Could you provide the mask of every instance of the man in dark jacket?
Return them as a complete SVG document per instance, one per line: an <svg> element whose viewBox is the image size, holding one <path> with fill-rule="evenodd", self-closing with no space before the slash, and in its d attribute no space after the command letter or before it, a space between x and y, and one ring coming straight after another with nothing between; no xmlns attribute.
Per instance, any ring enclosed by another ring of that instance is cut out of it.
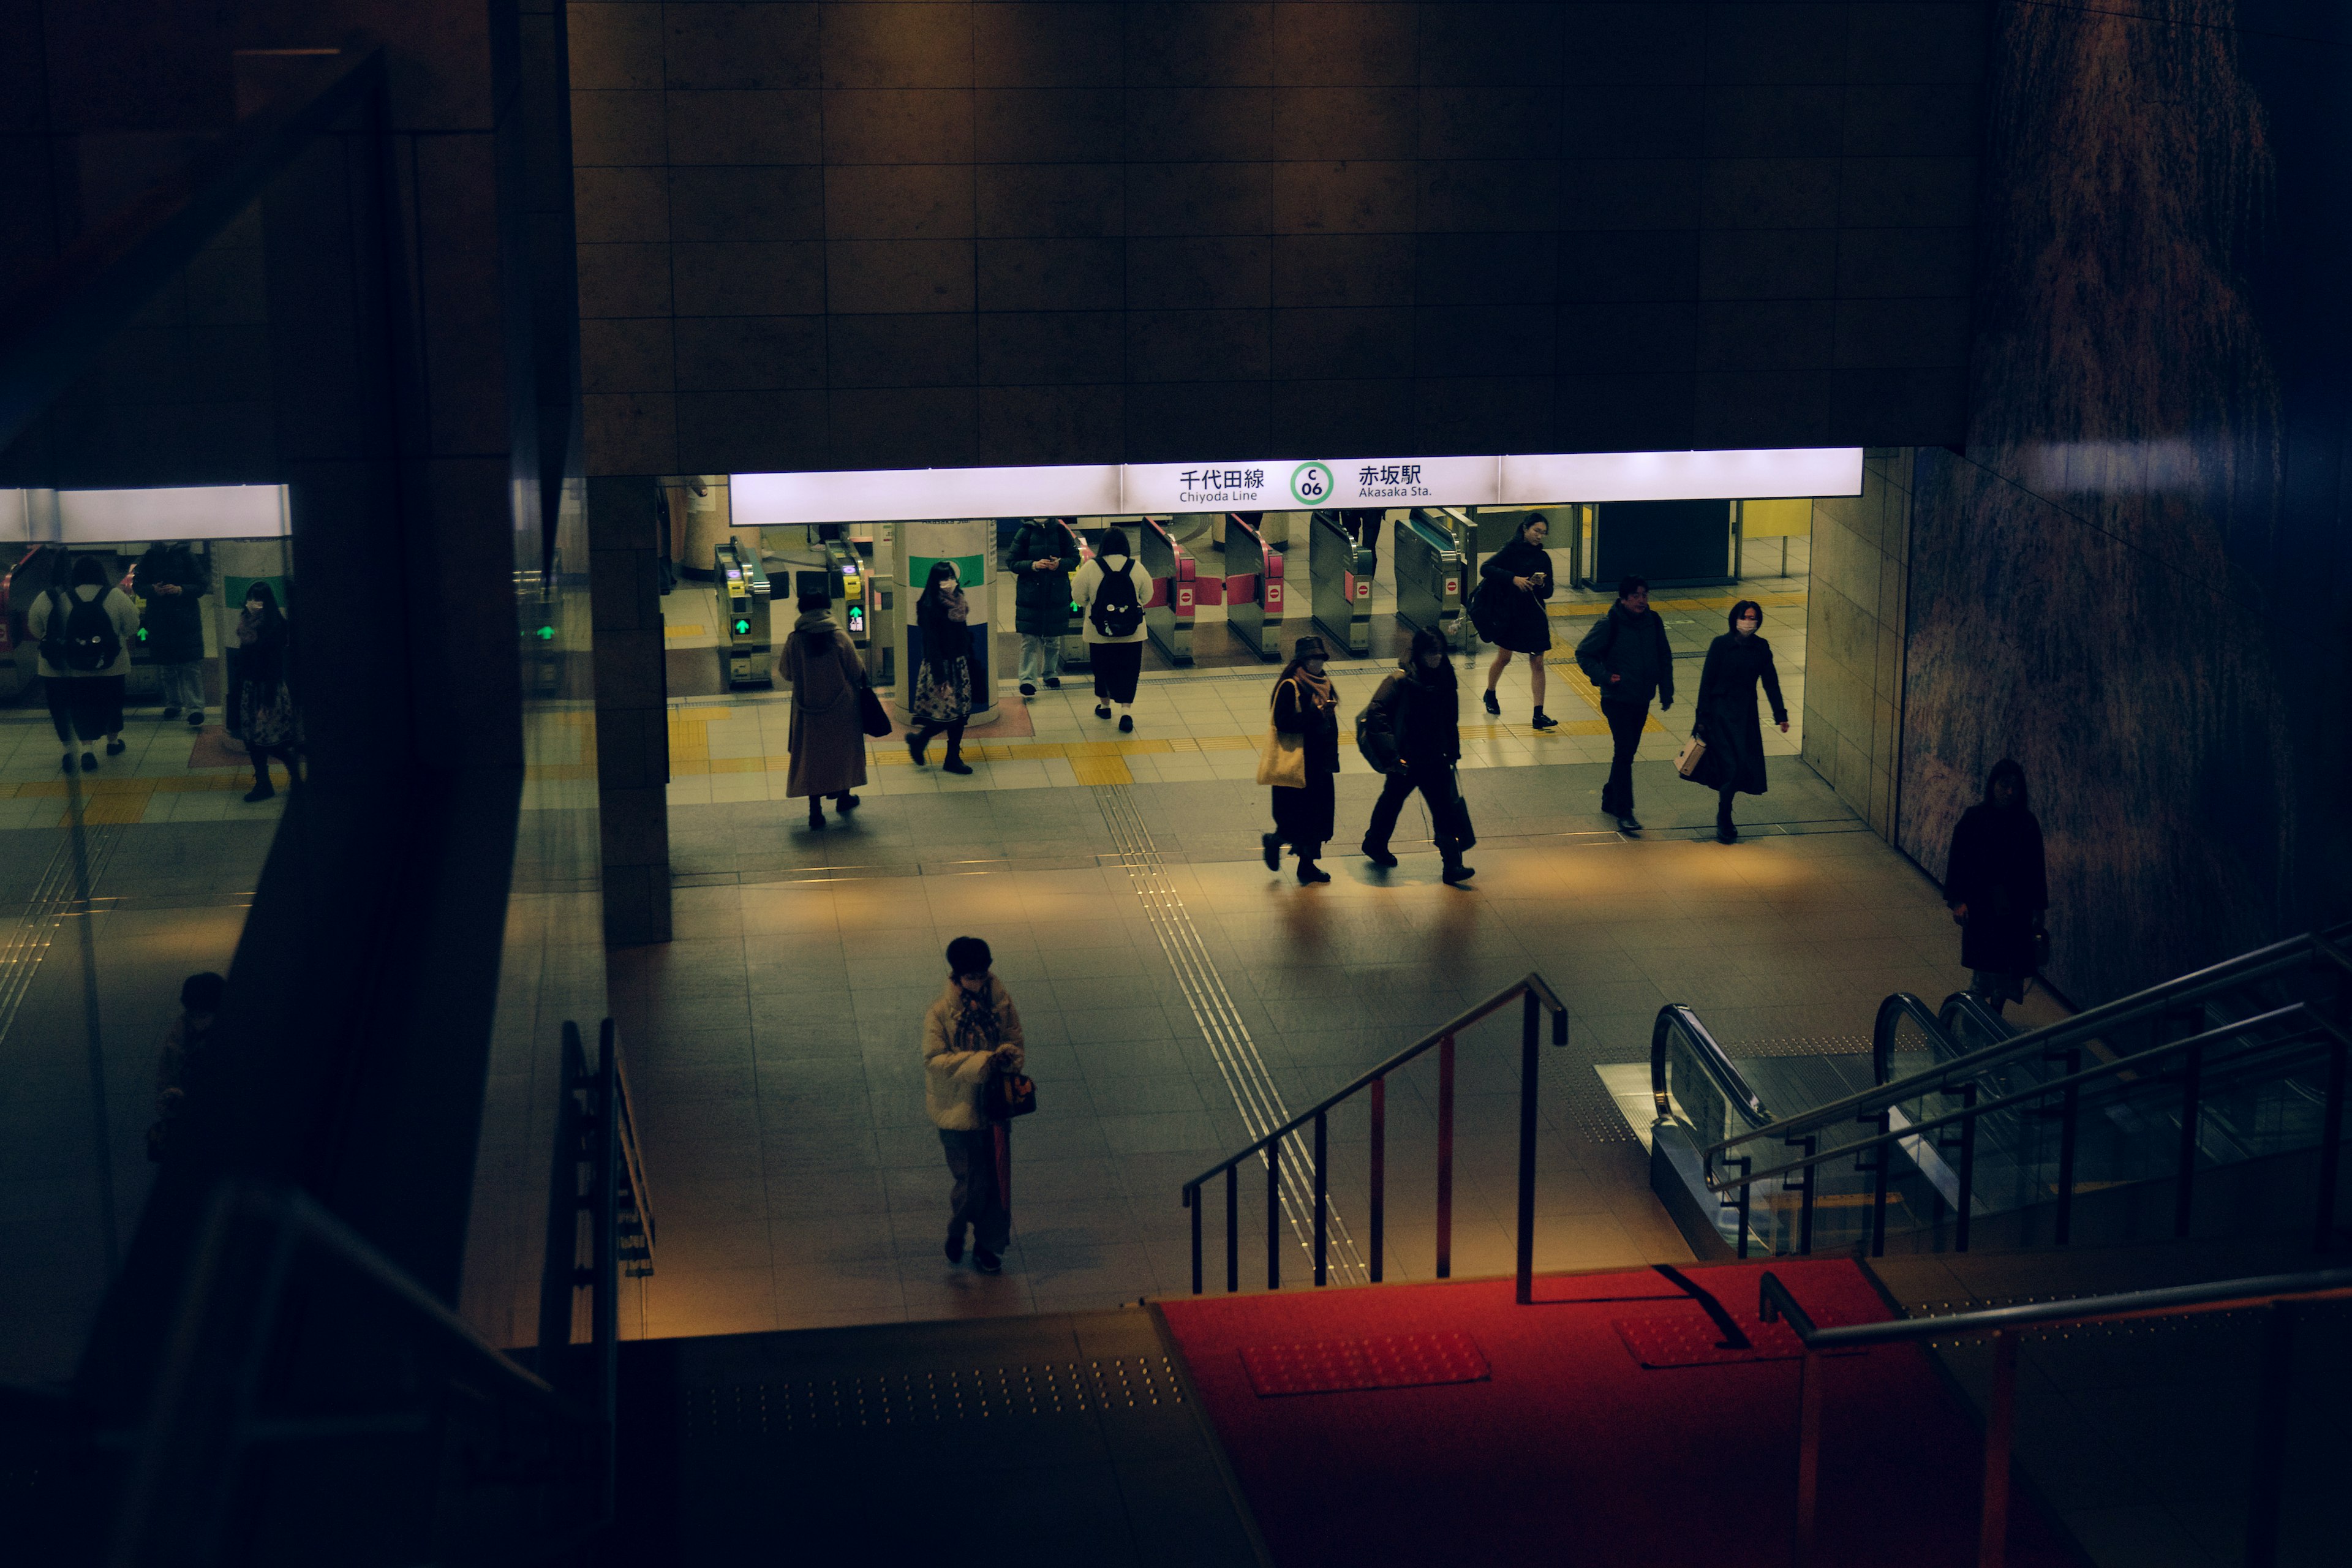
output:
<svg viewBox="0 0 2352 1568"><path fill-rule="evenodd" d="M1630 833L1643 830L1634 816L1631 768L1654 692L1662 709L1671 710L1675 695L1673 659L1661 616L1649 608L1648 584L1637 575L1621 580L1618 601L1576 647L1576 662L1600 692L1600 705L1613 742L1612 767L1602 793L1602 812L1615 816L1620 830Z"/></svg>
<svg viewBox="0 0 2352 1568"><path fill-rule="evenodd" d="M1020 636L1019 689L1024 697L1034 696L1040 678L1047 689L1059 689L1063 640L1069 629L1071 604L1070 576L1082 563L1076 531L1065 520L1049 518L1027 520L1016 534L1008 559L1015 579L1015 628Z"/></svg>
<svg viewBox="0 0 2352 1568"><path fill-rule="evenodd" d="M1460 805L1454 788L1454 766L1460 755L1457 683L1443 636L1430 627L1417 630L1401 668L1387 675L1366 710L1360 733L1361 752L1385 777L1382 792L1374 806L1361 847L1365 858L1386 868L1399 864L1388 846L1405 800L1417 788L1427 805L1446 884L1457 884L1475 874L1464 861Z"/></svg>
<svg viewBox="0 0 2352 1568"><path fill-rule="evenodd" d="M142 602L142 630L149 657L159 671L163 719L167 721L185 713L189 728L201 728L204 722L203 638L201 600L210 586L209 572L186 543L165 542L146 550L133 574L132 585Z"/></svg>

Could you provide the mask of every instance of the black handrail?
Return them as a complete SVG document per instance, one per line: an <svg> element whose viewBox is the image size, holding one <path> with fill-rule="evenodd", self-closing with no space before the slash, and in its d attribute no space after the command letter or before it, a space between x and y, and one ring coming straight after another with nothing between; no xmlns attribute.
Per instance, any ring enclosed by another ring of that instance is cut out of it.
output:
<svg viewBox="0 0 2352 1568"><path fill-rule="evenodd" d="M1827 1126L1864 1119L1879 1109L1941 1089L1947 1083L2037 1050L2047 1052L2174 1005L2319 961L2334 963L2352 975L2352 960L2336 943L2352 933L2352 921L2274 943L1971 1053L1905 1079L1857 1091L1714 1145L1706 1152L1710 1160L1738 1143L1771 1138L1793 1139Z"/></svg>
<svg viewBox="0 0 2352 1568"><path fill-rule="evenodd" d="M1808 1568L1818 1560L1817 1519L1822 1375L1821 1355L1883 1344L1990 1333L1994 1341L1993 1381L1987 1404L1979 1535L1979 1568L2000 1568L2006 1558L2019 1330L2031 1327L2268 1307L2256 1403L2244 1562L2252 1568L2272 1568L2277 1558L2278 1525L2295 1307L2313 1301L2352 1298L2352 1268L2248 1278L2018 1305L1917 1319L1820 1327L1780 1279L1768 1269L1759 1283L1759 1316L1764 1321L1786 1321L1802 1346L1799 1386L1795 1558L1798 1568Z"/></svg>
<svg viewBox="0 0 2352 1568"><path fill-rule="evenodd" d="M1315 1284L1328 1282L1328 1113L1360 1090L1370 1089L1370 1279L1381 1283L1384 1268L1385 1077L1434 1047L1440 1055L1437 1278L1450 1278L1454 1054L1456 1035L1518 999L1523 999L1519 1137L1517 1268L1520 1303L1531 1300L1537 1084L1537 1015L1548 1009L1552 1017L1552 1045L1566 1046L1569 1029L1567 1008L1540 975L1531 973L1368 1071L1325 1099L1182 1184L1181 1204L1191 1212L1192 1293L1202 1293L1202 1236L1201 1187L1221 1173L1226 1177L1226 1290L1239 1290L1237 1166L1254 1155L1264 1157L1267 1167L1267 1289L1280 1289L1281 1141L1311 1123L1314 1130L1312 1168Z"/></svg>
<svg viewBox="0 0 2352 1568"><path fill-rule="evenodd" d="M1896 1036L1900 1022L1906 1017L1948 1046L1956 1044L1947 1026L1938 1015L1929 1010L1924 999L1909 992L1898 992L1886 996L1881 1003L1874 1020L1872 1050L1874 1085L1884 1086L1891 1080Z"/></svg>
<svg viewBox="0 0 2352 1568"><path fill-rule="evenodd" d="M76 240L0 305L0 449L11 444L101 348L150 301L157 289L264 191L269 182L348 111L379 102L385 71L380 45L353 34L334 57L321 57L319 77L299 91L257 112Z"/></svg>
<svg viewBox="0 0 2352 1568"><path fill-rule="evenodd" d="M1875 1166L1883 1174L1896 1145L1953 1126L1958 1129L1961 1150L1954 1248L1967 1251L1973 1207L1973 1154L1978 1123L1988 1114L2060 1096L2069 1120L2079 1114L2079 1088L2104 1079L2127 1079L2152 1062L2183 1058L2181 1133L2175 1199L2175 1236L2189 1234L2201 1107L2200 1071L2205 1047L2255 1028L2294 1024L2300 1031L2261 1047L2273 1054L2297 1046L2324 1048L2331 1064L2320 1132L2320 1181L2315 1207L2315 1245L2323 1249L2332 1242L2348 1056L2352 1056L2352 1035L2300 1001L2035 1084L2027 1089L1980 1102L1974 1081L1960 1086L1961 1109L1898 1128L1887 1126L1888 1105L1877 1109L1878 1132L1822 1152L1808 1135L1802 1158L1756 1172L1744 1158L1726 1157L1742 1167L1736 1173L1716 1173L1712 1162L1721 1146L1710 1150L1704 1177L1709 1192L1740 1191L1744 1215L1747 1194L1756 1183L1803 1173L1809 1212L1813 1173L1823 1162L1876 1150ZM1883 1254L1886 1181L1874 1183L1872 1256ZM2063 1159L2057 1196L2063 1212L2072 1200L2073 1163ZM1809 1231L1799 1251L1811 1251Z"/></svg>
<svg viewBox="0 0 2352 1568"><path fill-rule="evenodd" d="M1661 1006L1654 1023L1651 1048L1651 1079L1656 1120L1672 1121L1667 1057L1668 1047L1677 1032L1694 1047L1694 1056L1717 1089L1737 1108L1751 1127L1761 1126L1769 1119L1762 1101L1692 1008L1680 1003Z"/></svg>

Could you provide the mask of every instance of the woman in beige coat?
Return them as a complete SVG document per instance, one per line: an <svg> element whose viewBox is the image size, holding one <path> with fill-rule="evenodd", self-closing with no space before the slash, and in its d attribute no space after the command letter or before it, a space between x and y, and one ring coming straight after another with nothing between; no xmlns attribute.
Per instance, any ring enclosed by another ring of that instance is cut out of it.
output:
<svg viewBox="0 0 2352 1568"><path fill-rule="evenodd" d="M967 1229L971 1232L974 1265L983 1273L997 1273L1012 1230L1006 1177L1009 1165L1009 1135L1004 1122L991 1121L983 1102L992 1077L999 1069L1017 1071L1024 1061L1023 1025L1008 991L992 971L992 954L983 939L962 935L950 943L945 952L950 973L945 990L926 1013L923 1030L926 1109L939 1133L951 1178L950 1223L943 1251L952 1264L963 1260Z"/></svg>
<svg viewBox="0 0 2352 1568"><path fill-rule="evenodd" d="M865 740L859 695L868 678L853 643L829 615L830 598L821 593L799 597L799 614L779 663L792 694L789 733L788 797L807 797L811 829L825 826L822 797L832 795L837 810L845 814L860 804L852 789L866 782Z"/></svg>

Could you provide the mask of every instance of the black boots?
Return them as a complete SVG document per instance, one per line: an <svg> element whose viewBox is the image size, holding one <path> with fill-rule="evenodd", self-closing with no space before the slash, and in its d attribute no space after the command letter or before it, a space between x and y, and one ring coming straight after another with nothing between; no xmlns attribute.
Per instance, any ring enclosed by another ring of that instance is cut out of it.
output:
<svg viewBox="0 0 2352 1568"><path fill-rule="evenodd" d="M1491 687L1484 693L1484 707L1487 713L1499 716L1502 711L1496 690Z"/></svg>
<svg viewBox="0 0 2352 1568"><path fill-rule="evenodd" d="M1539 705L1532 710L1531 727L1538 731L1556 727L1559 721L1548 716Z"/></svg>

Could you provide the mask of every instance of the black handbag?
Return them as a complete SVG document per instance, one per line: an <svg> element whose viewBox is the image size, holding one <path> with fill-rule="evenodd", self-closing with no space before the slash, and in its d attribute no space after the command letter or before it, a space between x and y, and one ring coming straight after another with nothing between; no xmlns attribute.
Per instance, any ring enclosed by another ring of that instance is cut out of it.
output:
<svg viewBox="0 0 2352 1568"><path fill-rule="evenodd" d="M863 733L871 738L886 738L892 733L893 724L871 687L860 687L859 691L859 710Z"/></svg>
<svg viewBox="0 0 2352 1568"><path fill-rule="evenodd" d="M1032 1113L1037 1109L1034 1081L1018 1071L1009 1070L1000 1067L992 1070L984 1098L988 1115L993 1121L1004 1121Z"/></svg>
<svg viewBox="0 0 2352 1568"><path fill-rule="evenodd" d="M1457 770L1452 770L1449 774L1452 795L1450 808L1457 847L1465 851L1476 846L1476 837L1468 807L1460 789Z"/></svg>

